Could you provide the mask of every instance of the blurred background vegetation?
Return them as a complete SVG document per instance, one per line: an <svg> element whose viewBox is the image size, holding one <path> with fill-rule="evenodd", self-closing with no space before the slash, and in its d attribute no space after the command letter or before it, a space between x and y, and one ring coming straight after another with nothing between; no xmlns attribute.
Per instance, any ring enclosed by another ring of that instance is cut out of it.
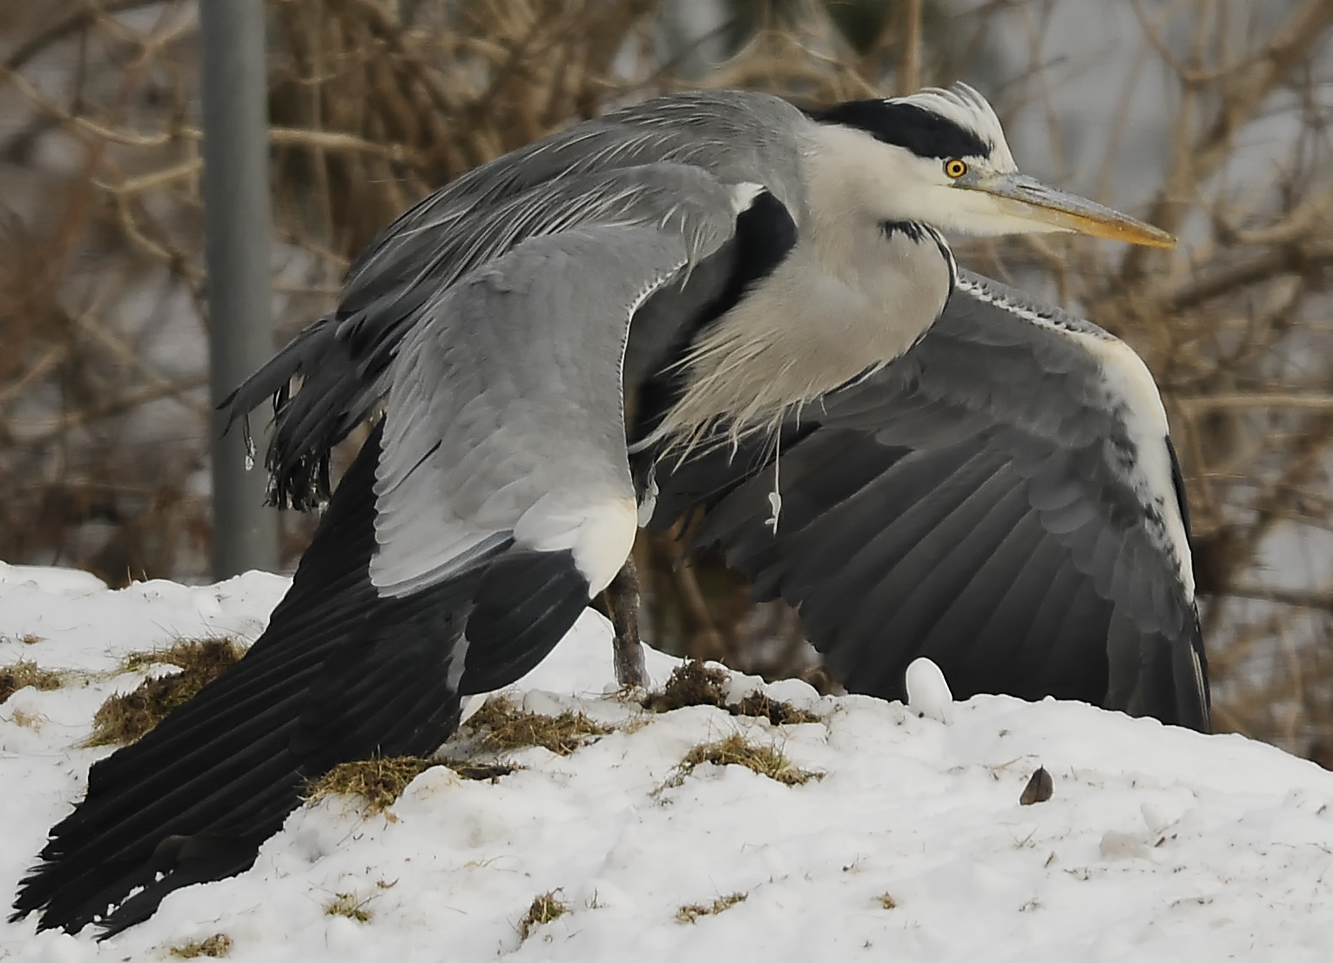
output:
<svg viewBox="0 0 1333 963"><path fill-rule="evenodd" d="M274 308L280 342L332 305L347 262L396 212L461 172L565 124L634 98L694 86L751 87L819 103L966 79L993 100L1024 169L1145 217L1183 237L1174 253L1055 237L958 245L962 262L1080 311L1125 339L1144 356L1162 388L1192 500L1197 570L1219 729L1242 731L1333 765L1333 536L1329 536L1333 439L1333 359L1328 291L1333 267L1333 3L1322 0L268 0L269 76L275 219ZM196 4L187 0L4 0L0 19L0 560L88 567L114 585L145 578L207 579L209 529ZM744 588L714 560L680 567L669 543L640 541L653 642L771 676L818 671L793 614L779 606L750 607ZM309 518L284 517L284 557L293 564L312 528Z"/></svg>

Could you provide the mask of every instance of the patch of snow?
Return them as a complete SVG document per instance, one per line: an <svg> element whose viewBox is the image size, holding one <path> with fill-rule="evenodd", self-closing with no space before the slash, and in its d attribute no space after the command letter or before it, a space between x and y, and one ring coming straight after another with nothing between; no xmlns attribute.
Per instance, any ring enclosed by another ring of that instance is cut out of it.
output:
<svg viewBox="0 0 1333 963"><path fill-rule="evenodd" d="M108 941L35 932L35 919L0 923L0 958L71 963L162 960L174 948L224 932L234 961L637 960L713 959L953 961L1043 959L1166 961L1241 958L1320 962L1328 957L1326 909L1333 900L1333 773L1237 735L1209 737L1072 703L980 697L954 705L934 679L926 684L932 706L949 705L950 725L906 707L861 696L823 697L796 680L768 685L767 694L819 714L820 722L781 727L700 705L654 716L615 694L609 628L588 613L545 663L512 689L521 703L548 713L575 708L616 730L563 758L536 747L511 754L523 768L493 781L466 781L439 767L422 773L388 814L365 818L350 800L331 798L295 811L244 875L171 894L154 918ZM256 638L287 581L255 573L203 588L152 582L120 591L92 590L80 575L5 566L0 576L0 664L21 657L78 673L76 683L46 692L25 689L0 706L0 892L10 896L53 825L81 794L90 764L109 750L80 748L98 704L136 678L119 671L122 655L204 633ZM738 766L699 765L681 780L671 779L690 748L735 733L782 751L794 765L824 777L789 787ZM554 891L569 911L520 939L519 926L535 896ZM1019 795L1038 765L1054 776L1054 796L1039 806L1019 806ZM366 922L325 912L343 893L370 915ZM649 651L648 670L659 685L676 661ZM721 906L686 923L681 908ZM743 693L762 683L737 677L728 688Z"/></svg>

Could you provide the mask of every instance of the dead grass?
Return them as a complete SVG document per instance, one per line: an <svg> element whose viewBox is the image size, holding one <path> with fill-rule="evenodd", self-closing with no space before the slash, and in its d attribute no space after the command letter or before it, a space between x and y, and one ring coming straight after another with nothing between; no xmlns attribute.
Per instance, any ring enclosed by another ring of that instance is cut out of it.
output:
<svg viewBox="0 0 1333 963"><path fill-rule="evenodd" d="M771 699L761 691L755 691L737 703L727 703L726 689L729 678L727 671L706 665L703 661L690 660L677 667L672 673L662 691L649 694L643 702L644 708L654 712L664 712L689 706L702 705L723 708L733 715L766 718L774 725L796 724L820 721L818 716L782 701Z"/></svg>
<svg viewBox="0 0 1333 963"><path fill-rule="evenodd" d="M334 900L325 906L325 914L331 916L342 916L363 923L369 922L374 915L365 907L372 897L361 899L350 893L338 893Z"/></svg>
<svg viewBox="0 0 1333 963"><path fill-rule="evenodd" d="M452 770L462 779L474 781L489 781L494 784L502 777L524 768L513 764L497 762L491 763L474 761L466 759L444 758L439 762Z"/></svg>
<svg viewBox="0 0 1333 963"><path fill-rule="evenodd" d="M195 958L199 957L220 958L229 956L233 943L230 937L221 932L201 941L194 941L178 946L172 947L169 951L171 956L179 958Z"/></svg>
<svg viewBox="0 0 1333 963"><path fill-rule="evenodd" d="M0 643L15 643L23 645L34 645L46 640L42 637L31 633L27 633L20 636L8 636L0 634Z"/></svg>
<svg viewBox="0 0 1333 963"><path fill-rule="evenodd" d="M690 750L661 789L679 786L698 765L709 763L720 766L739 765L789 786L802 785L813 779L823 779L823 773L801 769L793 765L781 751L771 746L753 745L742 734L736 733L720 741L702 744Z"/></svg>
<svg viewBox="0 0 1333 963"><path fill-rule="evenodd" d="M556 889L535 897L526 914L519 924L520 943L525 942L532 934L535 927L546 924L566 914L571 907L557 896L562 890Z"/></svg>
<svg viewBox="0 0 1333 963"><path fill-rule="evenodd" d="M719 914L746 900L749 895L740 891L718 898L707 904L691 904L680 907L676 914L677 921L683 923L695 923L700 917Z"/></svg>
<svg viewBox="0 0 1333 963"><path fill-rule="evenodd" d="M133 743L152 729L172 711L189 700L241 657L245 651L234 640L223 638L207 638L195 640L181 640L164 650L132 653L124 660L125 668L133 670L156 664L173 665L182 670L178 673L146 680L131 692L111 696L96 712L93 722L93 732L86 744L90 746Z"/></svg>
<svg viewBox="0 0 1333 963"><path fill-rule="evenodd" d="M819 716L806 710L801 709L787 702L772 699L760 691L755 691L736 704L726 707L735 715L766 718L774 725L784 725L820 722Z"/></svg>
<svg viewBox="0 0 1333 963"><path fill-rule="evenodd" d="M244 655L245 649L233 639L225 637L208 637L196 639L180 639L164 649L134 651L127 654L122 661L124 668L131 671L143 669L153 665L172 665L183 670L216 675L236 662Z"/></svg>
<svg viewBox="0 0 1333 963"><path fill-rule="evenodd" d="M689 706L702 705L725 707L725 689L729 676L725 670L708 666L703 661L690 660L677 667L672 673L662 691L649 694L643 704L645 708L655 712L664 712Z"/></svg>
<svg viewBox="0 0 1333 963"><path fill-rule="evenodd" d="M876 898L881 907L887 910L891 910L896 908L898 904L892 894L886 892Z"/></svg>
<svg viewBox="0 0 1333 963"><path fill-rule="evenodd" d="M405 756L401 757L378 757L339 764L308 784L304 798L306 802L317 802L331 796L340 795L360 797L364 802L364 815L374 815L385 811L396 802L408 785L422 772L441 763L428 758Z"/></svg>
<svg viewBox="0 0 1333 963"><path fill-rule="evenodd" d="M61 687L62 679L59 673L42 668L32 661L24 659L0 669L0 705L18 690L31 686L43 691L48 691Z"/></svg>
<svg viewBox="0 0 1333 963"><path fill-rule="evenodd" d="M498 753L538 745L558 755L569 755L591 740L610 733L613 729L595 722L582 713L567 711L557 716L547 716L525 711L508 698L491 698L465 724L479 735L479 748Z"/></svg>

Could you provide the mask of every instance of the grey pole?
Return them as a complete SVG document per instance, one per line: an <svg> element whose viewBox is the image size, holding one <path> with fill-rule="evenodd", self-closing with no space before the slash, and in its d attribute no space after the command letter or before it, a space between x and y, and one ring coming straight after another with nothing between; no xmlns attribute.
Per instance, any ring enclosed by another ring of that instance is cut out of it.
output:
<svg viewBox="0 0 1333 963"><path fill-rule="evenodd" d="M270 209L267 131L267 88L263 0L200 0L206 261L209 320L211 398L214 406L271 355L274 343L270 313ZM277 570L276 512L265 506L266 478L261 464L247 471L247 453L241 431L233 430L223 437L224 418L215 410L212 420L213 542L213 573L219 580L252 568Z"/></svg>

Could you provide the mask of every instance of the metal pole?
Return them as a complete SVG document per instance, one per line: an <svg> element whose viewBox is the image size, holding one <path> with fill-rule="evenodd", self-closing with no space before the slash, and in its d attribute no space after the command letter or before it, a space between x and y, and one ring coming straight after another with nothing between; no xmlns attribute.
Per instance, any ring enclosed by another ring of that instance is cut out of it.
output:
<svg viewBox="0 0 1333 963"><path fill-rule="evenodd" d="M274 347L269 300L271 218L268 175L267 88L263 0L200 0L204 178L211 393L214 406L269 357ZM224 420L216 410L212 418L213 542L213 572L219 580L252 568L277 569L276 513L265 506L266 480L262 465L246 470L247 453L240 430L222 436Z"/></svg>

